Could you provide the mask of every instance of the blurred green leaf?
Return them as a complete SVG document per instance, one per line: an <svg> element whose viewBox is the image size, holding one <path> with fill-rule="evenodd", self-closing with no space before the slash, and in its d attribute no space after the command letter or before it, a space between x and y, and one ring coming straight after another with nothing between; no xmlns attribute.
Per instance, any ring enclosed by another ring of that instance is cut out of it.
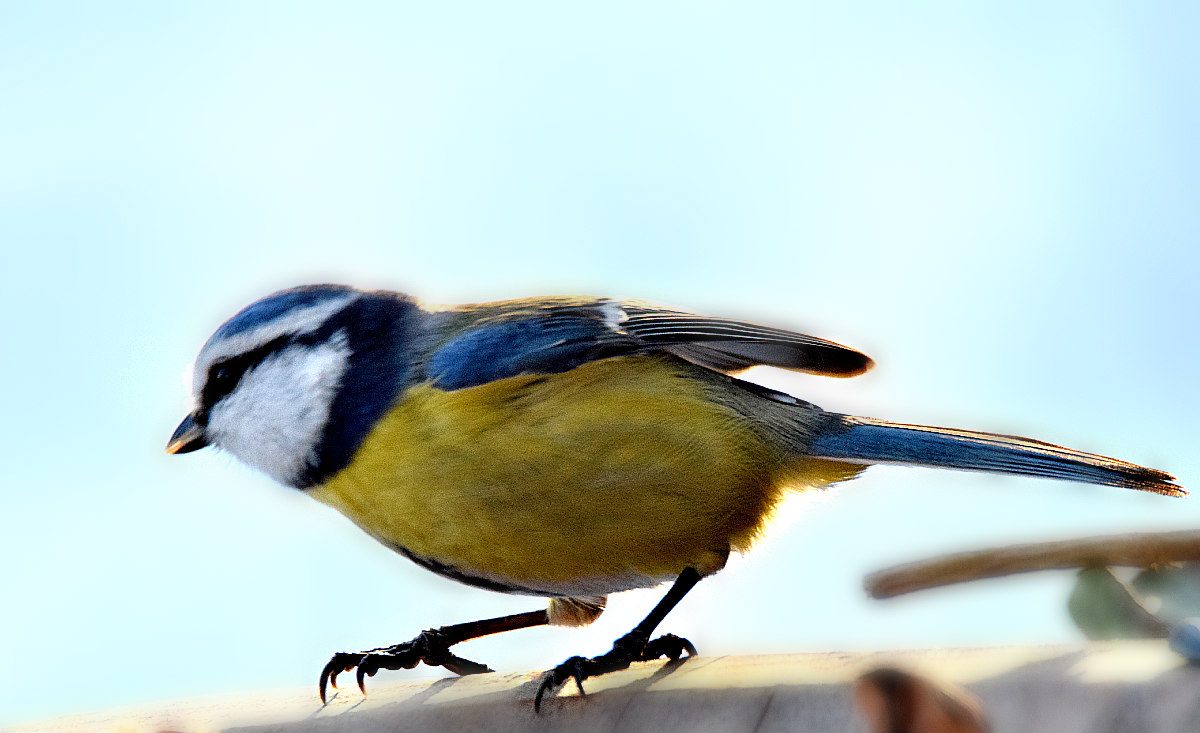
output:
<svg viewBox="0 0 1200 733"><path fill-rule="evenodd" d="M1077 627L1090 639L1097 640L1140 638L1166 638L1169 630L1164 622L1148 611L1134 594L1133 590L1113 574L1110 568L1085 568L1079 572L1076 583L1068 599L1068 610ZM1160 578L1146 578L1145 583L1166 583Z"/></svg>
<svg viewBox="0 0 1200 733"><path fill-rule="evenodd" d="M1168 625L1175 626L1187 619L1200 616L1200 565L1190 563L1158 566L1141 571L1130 584L1133 589L1143 600L1143 605Z"/></svg>

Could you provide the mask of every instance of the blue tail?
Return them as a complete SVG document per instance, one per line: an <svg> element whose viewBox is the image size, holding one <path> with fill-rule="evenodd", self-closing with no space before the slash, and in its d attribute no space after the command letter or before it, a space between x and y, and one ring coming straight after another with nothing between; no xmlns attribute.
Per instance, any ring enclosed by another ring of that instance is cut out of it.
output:
<svg viewBox="0 0 1200 733"><path fill-rule="evenodd" d="M861 464L884 463L1016 474L1129 488L1182 497L1186 492L1170 474L1107 457L1075 450L1028 438L965 430L900 424L866 418L838 416L839 420L833 421L816 439L811 448L813 456Z"/></svg>

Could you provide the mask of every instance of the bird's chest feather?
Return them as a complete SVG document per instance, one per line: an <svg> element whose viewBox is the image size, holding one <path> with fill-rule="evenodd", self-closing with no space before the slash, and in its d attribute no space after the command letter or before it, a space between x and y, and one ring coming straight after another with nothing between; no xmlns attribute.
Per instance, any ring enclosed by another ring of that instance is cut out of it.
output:
<svg viewBox="0 0 1200 733"><path fill-rule="evenodd" d="M521 376L467 389L446 392L424 384L411 389L374 427L348 467L310 494L339 510L383 543L469 575L542 591L570 589L600 592L647 585L672 576L688 565L719 565L730 547L748 542L776 495L781 463L754 429L712 398L712 384L689 377L689 366L667 359L638 356L594 362L565 373L543 377Z"/></svg>

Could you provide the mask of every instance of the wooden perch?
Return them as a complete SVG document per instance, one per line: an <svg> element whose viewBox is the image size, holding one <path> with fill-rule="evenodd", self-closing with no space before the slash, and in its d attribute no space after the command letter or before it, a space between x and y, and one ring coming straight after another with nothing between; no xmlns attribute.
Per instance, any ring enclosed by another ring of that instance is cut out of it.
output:
<svg viewBox="0 0 1200 733"><path fill-rule="evenodd" d="M953 554L896 566L872 573L864 579L864 587L871 597L882 599L931 588L980 579L998 577L1031 571L1106 566L1146 567L1173 562L1200 561L1200 530L1125 534L1016 545L1003 548Z"/></svg>

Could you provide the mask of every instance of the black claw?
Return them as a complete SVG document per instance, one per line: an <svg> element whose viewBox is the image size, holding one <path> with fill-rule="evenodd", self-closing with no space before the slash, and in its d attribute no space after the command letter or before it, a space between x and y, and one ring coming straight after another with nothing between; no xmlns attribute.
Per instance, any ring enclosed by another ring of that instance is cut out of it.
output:
<svg viewBox="0 0 1200 733"><path fill-rule="evenodd" d="M628 668L633 661L651 661L665 656L672 661L678 661L685 651L689 657L697 655L694 645L686 639L672 634L668 634L648 642L646 636L635 631L618 639L611 650L605 654L594 658L572 657L548 672L544 675L534 699L534 713L540 713L542 700L546 692L558 688L569 679L574 679L581 696L587 696L582 682L588 678Z"/></svg>
<svg viewBox="0 0 1200 733"><path fill-rule="evenodd" d="M326 693L326 686L329 679L328 666L321 673L319 684L319 696L323 706L327 704Z"/></svg>
<svg viewBox="0 0 1200 733"><path fill-rule="evenodd" d="M442 666L454 673L462 675L492 672L490 667L452 654L443 634L435 630L427 630L411 641L390 647L374 649L366 652L352 653L341 652L334 655L322 670L319 683L319 692L322 702L326 701L326 683L336 689L336 676L341 672L348 672L356 669L356 680L359 688L365 696L365 677L373 676L381 669L396 670L412 668L423 662L431 666Z"/></svg>
<svg viewBox="0 0 1200 733"><path fill-rule="evenodd" d="M582 697L586 697L587 695L586 691L583 686L583 680L585 676L581 674L573 674L572 677L576 684L577 690L581 698Z"/></svg>
<svg viewBox="0 0 1200 733"><path fill-rule="evenodd" d="M696 649L689 640L672 634L666 634L646 644L640 657L641 661L646 661L666 657L672 661L678 661L686 651L689 657L697 655Z"/></svg>
<svg viewBox="0 0 1200 733"><path fill-rule="evenodd" d="M341 672L351 670L364 656L360 654L342 653L335 654L322 670L319 683L319 692L323 705L326 701L326 684L337 690L337 677Z"/></svg>
<svg viewBox="0 0 1200 733"><path fill-rule="evenodd" d="M484 664L479 663L447 653L446 657L440 660L440 665L452 672L461 676L493 672L494 670Z"/></svg>
<svg viewBox="0 0 1200 733"><path fill-rule="evenodd" d="M547 691L557 687L559 683L555 681L554 676L555 670L551 670L544 675L534 699L534 710L536 715L541 712L541 706L543 697Z"/></svg>
<svg viewBox="0 0 1200 733"><path fill-rule="evenodd" d="M569 679L575 679L581 695L586 695L581 685L582 679L587 676L582 665L590 661L582 657L576 656L570 658L544 675L535 696L534 705L535 713L540 713L541 705L544 696L547 692L558 688Z"/></svg>

